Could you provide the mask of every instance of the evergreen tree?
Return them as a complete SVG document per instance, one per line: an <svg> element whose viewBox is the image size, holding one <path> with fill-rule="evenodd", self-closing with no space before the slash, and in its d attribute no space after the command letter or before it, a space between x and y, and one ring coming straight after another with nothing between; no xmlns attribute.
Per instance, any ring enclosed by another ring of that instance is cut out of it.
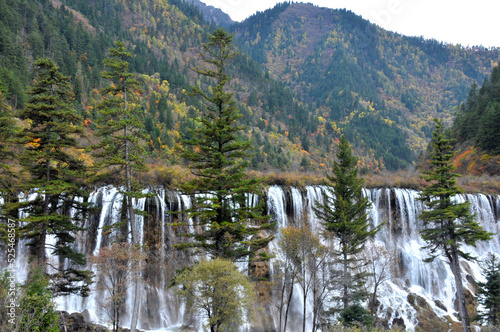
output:
<svg viewBox="0 0 500 332"><path fill-rule="evenodd" d="M364 272L356 272L363 264L363 259L357 256L363 249L367 240L375 235L380 230L381 225L375 228L371 228L367 210L370 208L370 200L362 195L363 179L358 176L357 160L347 139L342 134L336 155L338 160L333 163L332 175L327 174L328 185L323 194L323 203L314 208L315 216L322 221L325 227L327 236L336 240L336 247L334 251L342 267L341 276L341 299L344 311L348 309L350 305L366 297L363 293L363 286L366 276Z"/></svg>
<svg viewBox="0 0 500 332"><path fill-rule="evenodd" d="M430 250L430 255L427 261L432 261L441 253L446 257L454 275L461 318L464 332L470 332L470 324L462 281L460 266L460 258L472 261L471 255L464 252L460 249L462 244L475 246L477 241L483 241L491 239L491 234L483 230L475 220L470 211L469 202L459 203L452 198L463 191L456 185L456 179L459 175L455 173L451 160L453 154L449 139L445 138L442 122L435 118L436 125L431 143L432 147L430 158L430 170L424 173L422 178L429 183L424 187L419 198L428 208L421 213L420 218L424 224L424 229L420 232L422 237L428 243L424 248Z"/></svg>
<svg viewBox="0 0 500 332"><path fill-rule="evenodd" d="M478 132L476 137L476 141L479 147L488 153L495 155L500 155L500 103L495 101L489 103L486 109L479 122L479 127Z"/></svg>
<svg viewBox="0 0 500 332"><path fill-rule="evenodd" d="M28 238L40 265L46 264L46 249L50 250L51 254L68 259L72 264L79 265L87 264L83 254L76 252L73 246L75 239L74 234L81 229L78 225L87 209L86 198L88 194L86 190L85 181L88 173L83 161L78 158L76 152L80 147L76 139L83 131L81 124L82 120L71 105L73 95L68 77L61 74L58 67L51 59L43 58L35 62L36 75L26 107L20 114L20 118L29 124L22 132L21 143L26 147L20 157L21 164L31 177L24 187L25 192L37 195L33 200L29 199L11 206L10 209L22 208L27 216L21 219L23 223L19 234L24 238ZM58 266L51 265L51 270L56 269L58 273L52 274L55 290L61 293L80 292L83 296L88 292L89 272L64 267L62 260ZM55 237L55 243L48 243L48 237ZM82 286L75 284L83 280Z"/></svg>
<svg viewBox="0 0 500 332"><path fill-rule="evenodd" d="M31 267L30 274L26 282L23 286L19 302L19 306L17 310L16 325L15 331L32 332L55 332L59 331L59 315L55 307L52 294L50 291L50 281L44 273L44 269L36 265Z"/></svg>
<svg viewBox="0 0 500 332"><path fill-rule="evenodd" d="M479 319L486 322L491 326L496 327L500 324L500 261L496 255L490 253L484 261L483 274L487 282L479 282L478 284L479 288L477 293L478 297L478 301L485 309L477 315Z"/></svg>
<svg viewBox="0 0 500 332"><path fill-rule="evenodd" d="M128 71L129 63L125 60L132 55L126 50L123 42L118 41L109 51L108 57L104 61L106 70L101 73L102 77L108 80L109 85L103 88L101 92L103 99L97 106L98 115L96 120L97 124L96 135L100 138L100 142L94 147L94 155L99 159L95 168L106 170L99 175L98 180L105 179L114 179L117 184L125 186L123 192L128 211L127 221L133 243L138 243L135 224L135 215L133 199L142 196L141 188L135 177L135 173L147 171L144 160L145 150L140 140L145 138L143 133L144 125L141 117L143 112L139 109L137 94L139 87L139 83L135 76Z"/></svg>
<svg viewBox="0 0 500 332"><path fill-rule="evenodd" d="M232 93L226 92L225 87L229 80L225 70L229 61L236 56L231 43L233 38L223 29L217 29L209 38L209 42L203 45L204 51L201 56L206 66L204 69L198 67L194 70L202 76L213 79L214 85L205 92L196 87L192 87L194 95L200 96L208 104L199 114L197 127L191 130L192 138L183 141L184 145L181 149L181 156L190 162L189 168L196 177L182 189L187 192L196 194L192 208L185 212L204 230L200 233L190 233L184 235L194 240L178 245L179 249L194 248L205 250L211 257L221 257L235 261L246 256L253 256L257 250L266 246L272 237L257 238L257 232L270 227L262 213L262 205L253 208L247 199L247 195L258 194L261 181L246 177L245 171L248 166L249 152L252 143L238 138L244 128L237 123L241 116L235 106Z"/></svg>
<svg viewBox="0 0 500 332"><path fill-rule="evenodd" d="M137 245L140 240L136 231L134 203L134 199L144 196L142 189L135 177L135 172L143 172L147 170L145 163L145 150L141 141L145 138L143 132L144 125L141 119L141 112L139 108L137 97L139 89L139 82L129 70L129 63L125 60L133 55L125 49L124 42L117 41L114 48L110 48L108 56L104 61L106 70L100 75L109 81L109 85L100 91L104 98L98 106L98 127L97 134L101 140L99 144L94 146L95 154L101 160L95 165L100 169L108 170L102 173L100 178L115 177L119 184L123 185L124 202L127 208L127 224L131 233L132 243ZM134 306L132 314L131 331L135 331L140 295L138 291L138 281L136 281L134 291Z"/></svg>

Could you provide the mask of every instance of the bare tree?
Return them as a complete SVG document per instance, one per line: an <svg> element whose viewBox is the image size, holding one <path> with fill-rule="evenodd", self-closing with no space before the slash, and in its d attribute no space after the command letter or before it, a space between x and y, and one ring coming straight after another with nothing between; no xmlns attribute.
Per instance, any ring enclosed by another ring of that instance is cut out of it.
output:
<svg viewBox="0 0 500 332"><path fill-rule="evenodd" d="M110 246L101 249L98 255L90 257L90 261L98 266L100 272L97 284L97 290L106 291L109 296L106 300L105 307L112 322L114 332L118 331L121 309L126 299L126 290L132 284L138 284L137 279L145 265L141 263L146 259L146 255L142 252L139 246L127 243L115 243Z"/></svg>
<svg viewBox="0 0 500 332"><path fill-rule="evenodd" d="M320 239L314 235L308 226L304 226L299 229L292 227L288 227L281 230L281 237L279 245L286 261L290 262L289 270L294 273L295 279L303 290L303 311L302 330L305 331L305 327L307 316L307 298L311 291L317 298L312 302L319 305L319 300L323 298L324 291L327 289L320 285L318 272L321 271L326 259L327 248L321 244ZM287 307L285 315L285 320L284 331L286 331L286 320L291 297L291 291L289 291ZM313 307L313 312L315 317L319 309ZM313 323L317 318L313 317ZM289 287L293 288L293 283Z"/></svg>

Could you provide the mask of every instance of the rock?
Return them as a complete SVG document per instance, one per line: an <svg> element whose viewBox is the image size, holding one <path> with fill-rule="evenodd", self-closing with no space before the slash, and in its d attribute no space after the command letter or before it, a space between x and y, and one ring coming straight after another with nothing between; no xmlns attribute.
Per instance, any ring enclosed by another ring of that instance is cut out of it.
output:
<svg viewBox="0 0 500 332"><path fill-rule="evenodd" d="M464 289L464 292L466 304L467 308L468 316L471 317L475 316L477 312L478 303L474 296L469 289ZM455 297L454 306L454 308L457 312L458 319L461 320L461 318L459 312L459 308L458 297Z"/></svg>
<svg viewBox="0 0 500 332"><path fill-rule="evenodd" d="M427 301L422 297L416 294L411 294L407 295L407 300L414 308L418 313L418 322L417 329L428 332L433 332L448 331L449 325L447 321L437 316L437 315Z"/></svg>
<svg viewBox="0 0 500 332"><path fill-rule="evenodd" d="M439 300L435 300L434 302L437 307L445 311L447 311L447 309L444 304L440 301Z"/></svg>
<svg viewBox="0 0 500 332"><path fill-rule="evenodd" d="M85 321L89 322L91 321L90 316L90 314L88 310L86 309L85 308L82 312L83 318L84 316Z"/></svg>
<svg viewBox="0 0 500 332"><path fill-rule="evenodd" d="M61 313L60 311L59 328L60 332L109 332L109 330L103 326L89 322L85 320L84 314L80 313L75 313L69 314L68 312L62 311ZM88 312L86 314L88 317Z"/></svg>
<svg viewBox="0 0 500 332"><path fill-rule="evenodd" d="M397 317L393 319L392 323L392 327L395 328L395 327L402 328L404 331L406 328L406 326L404 322L403 318L399 317Z"/></svg>

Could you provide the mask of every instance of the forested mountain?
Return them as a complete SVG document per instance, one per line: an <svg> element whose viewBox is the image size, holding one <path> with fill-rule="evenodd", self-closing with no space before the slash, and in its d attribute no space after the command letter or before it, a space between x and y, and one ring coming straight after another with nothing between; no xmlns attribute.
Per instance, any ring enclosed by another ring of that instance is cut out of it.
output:
<svg viewBox="0 0 500 332"><path fill-rule="evenodd" d="M328 9L300 3L284 3L265 12L254 15L242 23L232 28L243 48L268 69L273 77L283 82L302 101L313 106L324 120L327 130L333 134L340 127L357 146L375 150L378 156L384 153L379 149L393 152L383 160L393 168L398 163L392 157L408 160L407 145L415 153L424 147L432 129L431 119L436 116L443 118L450 124L454 107L466 98L468 87L474 80L481 81L498 62L500 53L498 49L491 50L480 47L467 48L414 37L407 37L383 30L349 11ZM396 144L405 140L406 144L402 146Z"/></svg>
<svg viewBox="0 0 500 332"><path fill-rule="evenodd" d="M340 133L345 133L360 157L360 165L366 169L396 169L411 165L417 153L425 146L432 129L431 119L436 115L450 121L453 107L466 98L469 87L474 80L481 81L499 59L500 51L480 48L469 49L416 38L405 37L383 30L348 11L319 8L312 5L284 3L232 26L239 55L227 70L232 79L229 85L242 115L241 121L247 126L246 136L253 139L257 151L250 163L254 169L307 170L325 170L330 168ZM216 22L226 26L231 21L217 20L208 12L202 13L195 5L181 0L0 0L0 77L3 94L14 109L21 110L26 100L25 92L32 79L32 63L39 57L48 56L58 64L64 74L70 75L75 94L75 107L82 116L91 142L96 118L95 107L102 98L98 92L102 84L103 59L115 40L123 40L132 54L130 70L136 73L141 82L140 101L148 142L150 160L165 163L180 163L173 149L182 137L189 137L189 130L196 124L190 119L202 106L199 100L186 93L192 85L207 87L207 81L190 69L201 63L198 56L201 46Z"/></svg>
<svg viewBox="0 0 500 332"><path fill-rule="evenodd" d="M225 27L226 28L230 26L235 23L228 14L224 13L221 9L211 6L207 5L199 0L184 0L188 3L196 7L200 10L205 20L209 23L213 23L221 27Z"/></svg>
<svg viewBox="0 0 500 332"><path fill-rule="evenodd" d="M473 82L466 100L457 107L456 114L453 125L448 134L455 140L456 149L458 152L455 158L455 165L463 172L479 174L484 173L495 175L500 173L498 165L500 164L500 67L496 66L492 71L490 76L484 79L481 87L478 87L477 82Z"/></svg>

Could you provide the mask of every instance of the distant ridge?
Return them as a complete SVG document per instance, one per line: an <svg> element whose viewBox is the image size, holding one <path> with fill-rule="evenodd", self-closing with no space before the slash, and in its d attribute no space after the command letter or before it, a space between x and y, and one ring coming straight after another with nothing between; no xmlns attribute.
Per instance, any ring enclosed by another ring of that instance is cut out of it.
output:
<svg viewBox="0 0 500 332"><path fill-rule="evenodd" d="M205 20L209 23L213 22L217 25L222 27L226 27L226 28L235 23L230 17L230 16L221 10L213 6L205 4L199 0L185 0L186 2L195 6L200 10Z"/></svg>

